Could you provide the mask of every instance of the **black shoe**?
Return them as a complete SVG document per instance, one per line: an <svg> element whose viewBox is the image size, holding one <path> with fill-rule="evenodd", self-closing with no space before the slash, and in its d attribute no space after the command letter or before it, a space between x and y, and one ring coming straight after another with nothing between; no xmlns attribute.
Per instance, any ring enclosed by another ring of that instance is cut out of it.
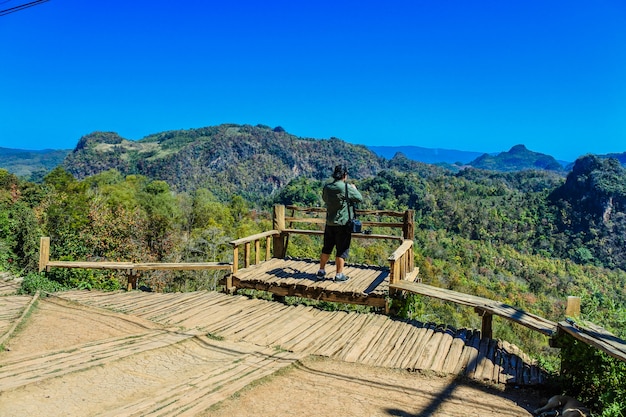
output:
<svg viewBox="0 0 626 417"><path fill-rule="evenodd" d="M334 279L335 282L343 282L348 281L349 277L346 275L342 273L341 274L337 274Z"/></svg>

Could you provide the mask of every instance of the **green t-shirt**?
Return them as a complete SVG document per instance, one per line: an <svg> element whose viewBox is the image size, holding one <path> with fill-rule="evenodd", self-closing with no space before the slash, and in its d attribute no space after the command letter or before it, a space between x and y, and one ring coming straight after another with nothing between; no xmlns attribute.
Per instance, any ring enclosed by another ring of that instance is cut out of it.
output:
<svg viewBox="0 0 626 417"><path fill-rule="evenodd" d="M326 184L323 189L322 197L327 207L326 224L331 226L344 225L348 222L348 211L346 201L346 185L344 181L340 180ZM351 186L348 186L348 198L351 203L362 202L363 200L361 193L355 188Z"/></svg>

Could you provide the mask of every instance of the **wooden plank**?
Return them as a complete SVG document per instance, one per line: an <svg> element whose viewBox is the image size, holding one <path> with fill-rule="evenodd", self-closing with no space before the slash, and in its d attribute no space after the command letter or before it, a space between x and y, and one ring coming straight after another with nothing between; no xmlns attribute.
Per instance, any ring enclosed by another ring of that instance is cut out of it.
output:
<svg viewBox="0 0 626 417"><path fill-rule="evenodd" d="M384 239L397 240L402 241L404 237L393 235L372 234L358 233L352 234L352 238L373 239ZM290 233L308 235L321 235L325 234L323 230L316 230L294 229L286 229L282 231L288 234Z"/></svg>
<svg viewBox="0 0 626 417"><path fill-rule="evenodd" d="M477 356L480 339L480 332L468 330L466 342L463 348L463 352L458 363L454 373L460 375L467 374L468 370Z"/></svg>
<svg viewBox="0 0 626 417"><path fill-rule="evenodd" d="M135 263L132 269L137 271L160 270L232 270L232 263L212 262L186 262L176 263L154 262L152 263Z"/></svg>
<svg viewBox="0 0 626 417"><path fill-rule="evenodd" d="M262 327L258 327L254 333L254 343L264 346L284 346L284 340L291 340L293 332L300 331L303 327L307 327L307 323L311 320L311 313L314 307L307 307L303 310L299 309L294 306L290 306L281 316L276 318L266 325Z"/></svg>
<svg viewBox="0 0 626 417"><path fill-rule="evenodd" d="M332 333L332 337L328 338L322 343L317 346L317 354L329 357L335 357L343 350L350 339L353 338L360 328L363 322L362 319L361 314L357 313L350 313L342 319L339 327Z"/></svg>
<svg viewBox="0 0 626 417"><path fill-rule="evenodd" d="M267 237L269 237L277 235L280 233L279 230L272 230L264 232L234 240L229 243L234 247L238 246L242 244L255 241L255 240L264 239Z"/></svg>
<svg viewBox="0 0 626 417"><path fill-rule="evenodd" d="M436 325L430 323L424 328L424 332L417 348L410 359L408 364L407 369L412 370L418 369L417 364L419 363L428 343L430 340L436 329Z"/></svg>
<svg viewBox="0 0 626 417"><path fill-rule="evenodd" d="M365 215L381 216L398 217L404 217L405 213L404 211L375 210L356 209L356 213L360 216ZM302 207L290 205L287 205L286 208L291 210L303 212L318 213L325 213L327 208L319 207Z"/></svg>
<svg viewBox="0 0 626 417"><path fill-rule="evenodd" d="M467 335L467 331L464 329L459 330L454 336L447 354L441 367L442 372L451 374L455 373L457 366L460 362L466 342Z"/></svg>
<svg viewBox="0 0 626 417"><path fill-rule="evenodd" d="M380 327L379 323L382 316L370 314L367 314L361 326L359 333L355 335L338 357L339 360L350 362L356 362L358 359L368 347L374 338Z"/></svg>
<svg viewBox="0 0 626 417"><path fill-rule="evenodd" d="M348 348L340 358L348 362L358 362L363 357L367 355L379 336L383 331L383 323L387 321L388 317L379 316L375 316L365 323L360 333L357 337L355 342L349 350Z"/></svg>
<svg viewBox="0 0 626 417"><path fill-rule="evenodd" d="M415 368L418 369L429 370L434 360L434 356L437 354L439 345L442 339L443 333L439 327L434 329L433 333L430 338L426 343L418 359L415 364Z"/></svg>
<svg viewBox="0 0 626 417"><path fill-rule="evenodd" d="M451 329L447 328L442 331L442 336L441 341L435 354L432 362L430 365L430 370L437 372L441 372L446 358L447 358L453 343L454 339L454 334Z"/></svg>
<svg viewBox="0 0 626 417"><path fill-rule="evenodd" d="M398 367L403 369L412 370L412 367L416 360L419 355L419 352L425 340L429 337L433 327L435 326L431 323L427 324L423 324L419 327L415 326L415 335L411 339L411 343L410 348L405 352L404 357L398 364Z"/></svg>
<svg viewBox="0 0 626 417"><path fill-rule="evenodd" d="M409 323L402 321L403 324L401 332L394 342L394 345L392 351L388 357L387 361L385 362L385 366L390 367L396 367L395 364L398 363L403 356L404 350L407 346L410 339L413 334L413 327Z"/></svg>
<svg viewBox="0 0 626 417"><path fill-rule="evenodd" d="M476 372L475 379L482 381L491 381L493 376L494 366L494 357L496 351L497 341L493 339L486 339L487 344L485 353L479 362L479 366Z"/></svg>
<svg viewBox="0 0 626 417"><path fill-rule="evenodd" d="M585 343L601 350L607 354L621 361L626 361L626 342L599 326L586 322L579 324L566 321L558 322L558 329Z"/></svg>
<svg viewBox="0 0 626 417"><path fill-rule="evenodd" d="M390 289L406 291L439 299L456 303L462 305L471 306L486 311L522 325L531 329L547 335L552 336L556 330L556 323L538 316L499 302L446 289L430 286L422 283L405 281L401 281L389 285Z"/></svg>
<svg viewBox="0 0 626 417"><path fill-rule="evenodd" d="M423 324L412 320L405 325L410 329L409 334L403 343L403 345L398 351L398 355L395 359L393 367L405 369L409 366L409 363L413 363L415 352L426 332L426 329Z"/></svg>
<svg viewBox="0 0 626 417"><path fill-rule="evenodd" d="M374 366L387 367L392 367L392 363L396 362L395 357L401 349L408 332L406 321L400 320L393 320L394 326L389 333L389 338L386 339L384 350L381 351L379 357L374 362Z"/></svg>
<svg viewBox="0 0 626 417"><path fill-rule="evenodd" d="M77 261L49 261L46 266L47 271L52 267L69 268L97 269L125 270L129 271L133 269L134 263L130 262L99 262Z"/></svg>

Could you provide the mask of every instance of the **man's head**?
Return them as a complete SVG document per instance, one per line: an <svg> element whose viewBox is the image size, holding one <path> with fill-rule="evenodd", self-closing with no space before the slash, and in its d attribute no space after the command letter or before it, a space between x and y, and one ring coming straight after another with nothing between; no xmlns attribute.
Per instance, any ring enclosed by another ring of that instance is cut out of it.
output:
<svg viewBox="0 0 626 417"><path fill-rule="evenodd" d="M348 173L347 168L345 165L341 164L336 166L332 175L332 177L336 180L340 180L344 178L347 174Z"/></svg>

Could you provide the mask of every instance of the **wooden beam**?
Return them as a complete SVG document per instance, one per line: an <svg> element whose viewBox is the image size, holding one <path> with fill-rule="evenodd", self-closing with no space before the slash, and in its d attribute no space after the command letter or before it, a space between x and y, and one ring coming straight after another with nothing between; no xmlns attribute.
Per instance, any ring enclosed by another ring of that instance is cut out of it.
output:
<svg viewBox="0 0 626 417"><path fill-rule="evenodd" d="M273 246L274 251L273 256L279 258L284 258L286 249L285 246L285 238L283 232L285 229L285 205L275 205L273 213L273 228L279 232L277 236L274 237Z"/></svg>
<svg viewBox="0 0 626 417"><path fill-rule="evenodd" d="M449 290L420 283L400 280L394 283L390 283L390 290L394 289L406 291L455 303L481 309L481 310L517 323L551 337L556 331L557 327L556 323L541 317L497 301Z"/></svg>
<svg viewBox="0 0 626 417"><path fill-rule="evenodd" d="M626 341L619 338L601 327L588 322L584 322L580 324L572 322L564 321L558 323L558 331L567 333L578 340L601 350L611 356L619 360L626 362Z"/></svg>
<svg viewBox="0 0 626 417"><path fill-rule="evenodd" d="M49 261L50 251L50 237L40 237L40 245L39 268L39 272L42 272L46 267Z"/></svg>
<svg viewBox="0 0 626 417"><path fill-rule="evenodd" d="M565 315L567 317L571 317L576 318L580 317L581 311L581 298L574 296L568 296L567 301Z"/></svg>
<svg viewBox="0 0 626 417"><path fill-rule="evenodd" d="M481 330L481 338L487 338L491 339L493 335L493 314L489 312L479 308L475 308L475 311L482 317Z"/></svg>

